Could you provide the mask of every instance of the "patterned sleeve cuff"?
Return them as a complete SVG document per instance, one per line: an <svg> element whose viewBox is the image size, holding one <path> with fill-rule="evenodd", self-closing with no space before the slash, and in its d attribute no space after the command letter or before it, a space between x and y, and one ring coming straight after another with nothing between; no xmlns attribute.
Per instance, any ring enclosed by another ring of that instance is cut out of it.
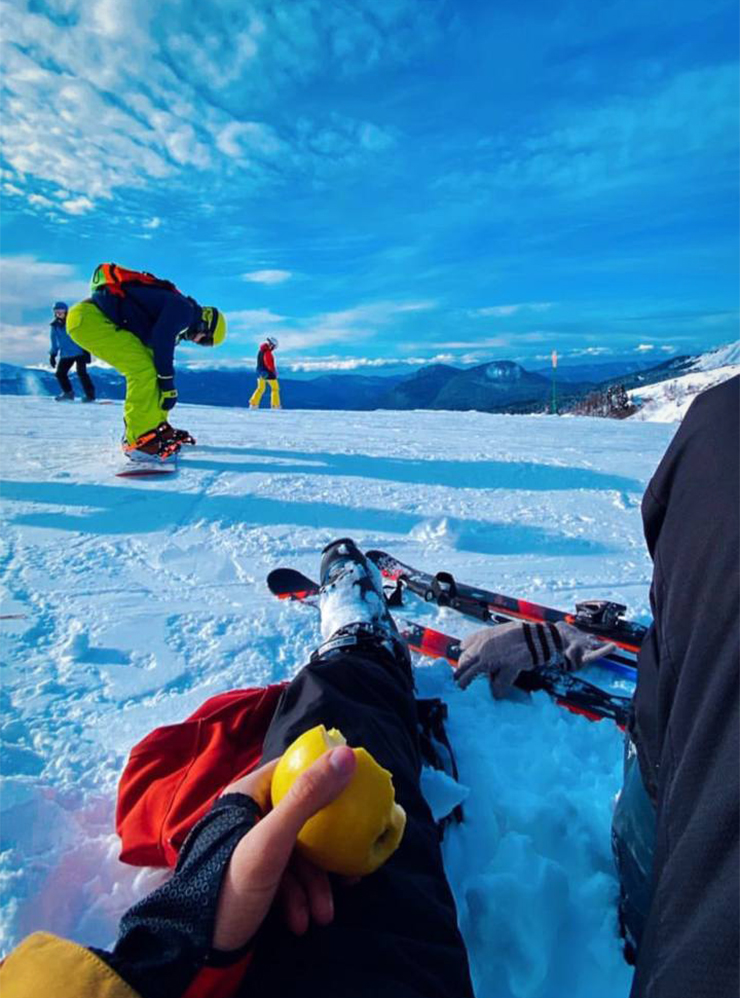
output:
<svg viewBox="0 0 740 998"><path fill-rule="evenodd" d="M255 801L244 794L233 793L218 798L189 834L182 847L174 875L168 882L132 907L121 920L119 937L112 954L106 956L107 962L145 998L179 998L204 966L228 966L243 960L248 947L233 954L221 954L211 948L218 899L223 875L236 845L254 826L262 813Z"/></svg>

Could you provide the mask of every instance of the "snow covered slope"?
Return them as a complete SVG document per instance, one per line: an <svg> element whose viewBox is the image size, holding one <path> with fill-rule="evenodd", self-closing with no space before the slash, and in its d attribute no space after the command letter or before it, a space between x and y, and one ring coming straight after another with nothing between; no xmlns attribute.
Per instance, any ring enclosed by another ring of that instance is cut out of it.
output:
<svg viewBox="0 0 740 998"><path fill-rule="evenodd" d="M628 395L642 407L630 418L636 420L668 423L681 421L695 396L702 391L740 374L740 343L732 343L712 352L699 356L691 364L687 372L678 377L631 390Z"/></svg>
<svg viewBox="0 0 740 998"><path fill-rule="evenodd" d="M321 549L331 538L351 534L361 546L387 548L407 562L565 608L581 597L600 596L625 602L633 618L647 621L650 566L641 535L639 500L676 427L649 423L437 412L376 413L261 411L179 406L176 419L200 440L174 479L134 481L116 478L121 406L57 405L51 400L9 396L0 400L2 423L2 715L3 785L0 830L0 946L4 952L27 932L44 927L90 944L111 945L120 913L162 875L121 865L112 820L117 780L130 747L155 726L180 721L215 692L290 677L319 641L318 618L306 608L274 601L263 582L269 569L288 564L315 576ZM432 804L465 797L465 823L449 830L443 847L480 998L627 997L631 973L621 958L614 907L616 888L608 841L612 799L620 784L621 736L615 727L567 714L542 695L494 704L483 681L460 692L445 664L417 661L419 694L445 697L462 786L448 786L430 776L424 780ZM474 627L452 612L411 605L405 611L460 635Z"/></svg>

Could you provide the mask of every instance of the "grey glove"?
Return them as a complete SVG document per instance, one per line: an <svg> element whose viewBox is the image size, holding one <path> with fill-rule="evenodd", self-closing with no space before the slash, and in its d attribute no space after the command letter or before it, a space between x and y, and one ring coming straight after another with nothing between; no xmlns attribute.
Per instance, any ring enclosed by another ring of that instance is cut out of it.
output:
<svg viewBox="0 0 740 998"><path fill-rule="evenodd" d="M493 697L502 698L514 683L520 672L548 664L557 664L567 671L576 670L614 651L615 646L562 621L555 624L534 624L515 622L500 624L477 631L465 638L461 645L461 654L453 677L464 690L477 675L488 674Z"/></svg>

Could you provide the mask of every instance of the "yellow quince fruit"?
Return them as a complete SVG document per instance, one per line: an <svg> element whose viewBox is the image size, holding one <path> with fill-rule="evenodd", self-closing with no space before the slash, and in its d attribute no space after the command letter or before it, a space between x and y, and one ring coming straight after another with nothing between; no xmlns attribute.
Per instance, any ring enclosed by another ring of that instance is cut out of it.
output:
<svg viewBox="0 0 740 998"><path fill-rule="evenodd" d="M373 872L385 862L400 844L406 823L405 810L395 802L391 773L379 765L364 748L353 748L357 763L351 782L340 795L306 822L297 836L297 849L316 865L328 871L349 876L362 876ZM284 752L272 777L271 794L274 807L287 793L295 779L328 749L347 744L339 729L326 730L322 723L303 733Z"/></svg>

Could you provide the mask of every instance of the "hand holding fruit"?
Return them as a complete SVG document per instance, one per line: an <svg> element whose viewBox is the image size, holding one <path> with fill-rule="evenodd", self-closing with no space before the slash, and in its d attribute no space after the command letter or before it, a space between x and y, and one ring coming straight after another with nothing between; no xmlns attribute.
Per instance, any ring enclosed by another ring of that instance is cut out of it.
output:
<svg viewBox="0 0 740 998"><path fill-rule="evenodd" d="M277 759L227 787L223 793L243 793L253 798L265 815L238 844L225 871L218 902L213 941L214 948L226 951L240 948L252 938L263 921L280 888L283 894L283 904L289 927L299 934L305 931L311 918L320 924L327 924L333 919L333 897L327 874L304 863L295 864L291 872L286 871L293 852L298 833L308 819L340 794L350 782L356 766L354 754L350 748L339 747L322 755L295 783L280 805L269 811L271 779L277 766Z"/></svg>
<svg viewBox="0 0 740 998"><path fill-rule="evenodd" d="M341 732L318 725L297 738L281 757L227 787L224 793L242 792L254 798L265 816L237 845L226 870L219 899L214 935L214 948L225 950L240 948L254 935L278 893L289 928L299 934L307 929L310 920L326 925L333 919L333 893L326 870L355 878L373 872L394 852L401 840L405 825L405 811L395 803L391 774L377 764L365 749L349 749ZM271 797L274 809L267 813Z"/></svg>
<svg viewBox="0 0 740 998"><path fill-rule="evenodd" d="M376 870L386 861L399 845L404 831L406 818L404 810L395 801L391 773L380 766L364 748L351 749L356 759L356 768L350 784L343 793L306 822L298 834L297 847L300 854L325 870L351 877L364 876ZM290 792L293 785L320 755L328 749L347 744L344 736L336 729L327 730L322 724L307 731L292 743L281 758L273 775L271 791L273 803L278 804Z"/></svg>

